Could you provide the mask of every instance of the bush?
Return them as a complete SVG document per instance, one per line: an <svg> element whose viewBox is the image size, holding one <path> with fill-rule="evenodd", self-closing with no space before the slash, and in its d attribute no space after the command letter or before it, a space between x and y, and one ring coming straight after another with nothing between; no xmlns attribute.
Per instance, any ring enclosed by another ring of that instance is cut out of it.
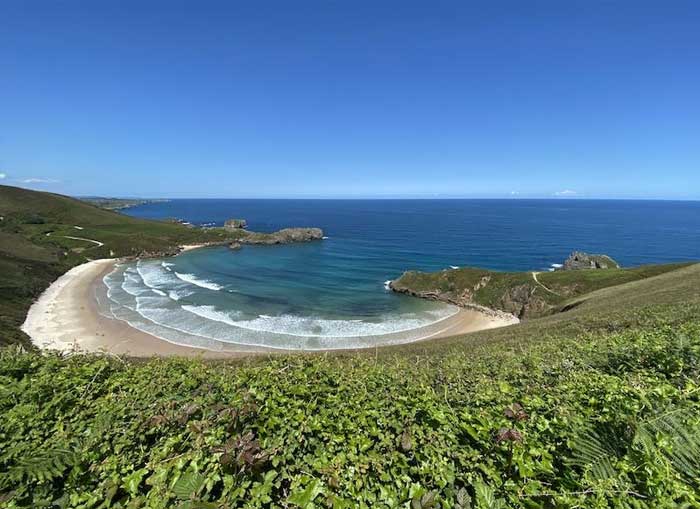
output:
<svg viewBox="0 0 700 509"><path fill-rule="evenodd" d="M0 357L0 485L7 507L32 507L51 503L66 507L408 507L416 508L511 507L671 507L700 504L697 482L700 420L697 361L700 326L692 322L672 328L661 325L615 334L558 339L515 350L490 348L478 353L464 349L421 356L399 354L376 358L370 355L276 357L239 363L208 363L197 360L153 360L145 363L88 356L65 357L5 350Z"/></svg>

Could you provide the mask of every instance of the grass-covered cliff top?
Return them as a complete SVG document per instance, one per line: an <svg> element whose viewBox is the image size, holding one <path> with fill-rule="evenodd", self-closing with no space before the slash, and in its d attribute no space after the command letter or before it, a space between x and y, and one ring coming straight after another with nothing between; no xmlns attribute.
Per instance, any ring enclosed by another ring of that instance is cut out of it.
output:
<svg viewBox="0 0 700 509"><path fill-rule="evenodd" d="M500 272L474 268L453 269L430 273L412 271L404 273L401 277L391 283L391 288L395 291L433 299L446 301L461 305L475 304L512 313L522 318L530 318L553 313L577 304L583 296L595 290L652 277L687 266L687 264L662 264L623 269L562 270L550 272Z"/></svg>

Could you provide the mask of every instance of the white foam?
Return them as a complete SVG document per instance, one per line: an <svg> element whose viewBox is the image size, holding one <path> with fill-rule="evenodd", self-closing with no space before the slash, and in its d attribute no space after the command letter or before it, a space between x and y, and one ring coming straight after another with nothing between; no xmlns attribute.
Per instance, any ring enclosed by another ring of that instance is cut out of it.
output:
<svg viewBox="0 0 700 509"><path fill-rule="evenodd" d="M175 271L174 274L181 280L194 285L210 290L219 291L224 287L208 280L202 279L197 278L195 275L186 273L180 273Z"/></svg>
<svg viewBox="0 0 700 509"><path fill-rule="evenodd" d="M133 296L138 296L143 294L149 290L144 288L142 279L137 274L133 273L125 272L124 275L124 279L121 285L122 289L127 293Z"/></svg>
<svg viewBox="0 0 700 509"><path fill-rule="evenodd" d="M552 263L550 266L555 269L564 267L563 266L563 264L556 263Z"/></svg>
<svg viewBox="0 0 700 509"><path fill-rule="evenodd" d="M152 263L146 264L139 261L137 264L136 269L144 284L150 289L159 288L168 283L171 279L167 273L163 271L161 266Z"/></svg>
<svg viewBox="0 0 700 509"><path fill-rule="evenodd" d="M242 313L235 311L221 311L212 306L199 306L183 305L183 309L204 318L251 331L281 334L291 336L329 338L363 337L389 334L406 331L426 326L451 316L460 310L455 306L448 306L419 314L409 313L382 316L379 320L371 322L353 319L329 319L311 316L307 317L287 314L275 316L261 315L253 319L240 319Z"/></svg>
<svg viewBox="0 0 700 509"><path fill-rule="evenodd" d="M392 280L388 280L384 282L384 287L387 291L391 290L391 286L390 285L392 282Z"/></svg>
<svg viewBox="0 0 700 509"><path fill-rule="evenodd" d="M237 326L237 323L234 319L234 317L240 317L243 315L239 312L233 311L225 312L218 310L213 306L204 306L182 305L182 309L206 319L228 324L228 325Z"/></svg>
<svg viewBox="0 0 700 509"><path fill-rule="evenodd" d="M183 298L192 295L192 292L185 290L171 290L169 291L168 292L168 297L174 301L178 301Z"/></svg>
<svg viewBox="0 0 700 509"><path fill-rule="evenodd" d="M329 237L327 236L323 236L322 239L325 240L329 239Z"/></svg>
<svg viewBox="0 0 700 509"><path fill-rule="evenodd" d="M450 268L454 270L461 268L459 266L451 265L450 264Z"/></svg>
<svg viewBox="0 0 700 509"><path fill-rule="evenodd" d="M167 272L167 261L143 260L138 264L118 267L104 278L111 303L109 309L117 317L140 329L172 342L196 346L202 344L212 347L222 343L271 348L315 350L324 349L368 347L377 344L389 344L407 342L419 336L409 331L435 325L458 312L459 308L447 305L426 311L390 313L366 320L354 318L328 318L321 316L303 316L291 314L271 315L251 315L223 306L184 304L177 301L196 292L192 285L212 290L222 290L222 286L187 273Z"/></svg>

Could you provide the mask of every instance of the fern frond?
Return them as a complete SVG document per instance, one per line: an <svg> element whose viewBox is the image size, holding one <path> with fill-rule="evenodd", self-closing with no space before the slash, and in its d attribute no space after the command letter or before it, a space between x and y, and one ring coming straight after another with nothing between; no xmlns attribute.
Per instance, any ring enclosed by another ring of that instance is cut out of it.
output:
<svg viewBox="0 0 700 509"><path fill-rule="evenodd" d="M17 464L9 468L7 474L7 479L14 481L49 481L62 476L64 472L76 464L79 457L73 449L57 448L36 454L30 457L21 459Z"/></svg>
<svg viewBox="0 0 700 509"><path fill-rule="evenodd" d="M672 465L681 475L695 479L700 478L700 430L689 423L693 415L687 410L679 411L669 412L648 420L640 424L635 435L635 442L639 444L648 452L656 450L659 438L664 437L670 442L670 447L664 450L664 454Z"/></svg>
<svg viewBox="0 0 700 509"><path fill-rule="evenodd" d="M619 443L615 440L611 440L611 433L598 433L595 431L589 430L578 435L569 443L573 453L573 457L566 462L589 471L592 477L597 480L603 480L611 478L616 475L614 464L619 459Z"/></svg>

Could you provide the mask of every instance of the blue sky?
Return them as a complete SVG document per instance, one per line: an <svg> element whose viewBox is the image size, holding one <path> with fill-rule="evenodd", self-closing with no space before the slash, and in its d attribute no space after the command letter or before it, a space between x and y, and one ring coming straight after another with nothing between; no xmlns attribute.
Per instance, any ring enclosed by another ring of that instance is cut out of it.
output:
<svg viewBox="0 0 700 509"><path fill-rule="evenodd" d="M3 0L0 9L0 182L62 193L162 197L366 197L370 196L700 198L700 3L693 1L584 1L440 2L328 1L308 2L104 1L94 2Z"/></svg>

